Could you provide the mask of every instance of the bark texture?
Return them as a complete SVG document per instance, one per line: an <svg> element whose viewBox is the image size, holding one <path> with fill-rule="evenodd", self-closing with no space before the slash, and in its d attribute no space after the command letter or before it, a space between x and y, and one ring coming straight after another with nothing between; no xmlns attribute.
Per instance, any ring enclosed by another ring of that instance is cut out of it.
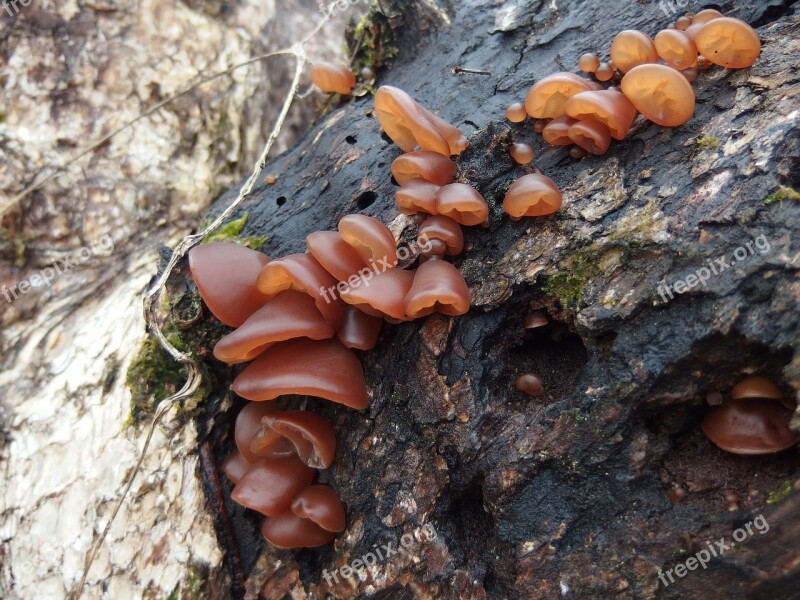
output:
<svg viewBox="0 0 800 600"><path fill-rule="evenodd" d="M800 143L797 65L800 58L800 19L795 1L723 2L719 8L755 25L765 46L755 67L734 73L715 67L696 82L697 112L687 125L671 130L643 122L606 156L573 162L563 149L545 147L527 124L512 127L503 117L505 106L522 98L533 81L558 70L572 70L584 51L605 52L617 31L637 28L654 34L671 21L656 2L501 1L479 0L408 2L383 0L380 4L399 53L390 68L380 72L379 83L396 85L471 135L471 148L459 158L460 180L477 186L491 205L491 226L467 231L468 251L455 261L470 285L475 307L461 319L435 317L386 328L378 348L362 356L372 403L362 414L316 400L287 399L286 405L306 404L334 421L339 438L336 462L320 477L338 490L348 505L349 528L330 548L285 553L266 547L257 532L261 519L230 503L229 486L214 474L231 447L231 422L240 403L225 392L235 372L212 361L209 340L195 349L206 357L214 388L200 422L207 463L202 477L229 565L232 595L253 598L671 598L798 599L800 563L797 449L776 456L742 458L717 450L698 429L707 391L726 392L747 373L758 372L775 379L791 397L800 389L798 248L800 203L776 193L782 187L800 190ZM287 153L267 166L264 182L241 209L251 216L243 234L270 237L262 249L272 257L303 251L306 234L333 227L344 214L362 212L386 221L403 242L414 238L415 223L396 212L388 167L400 151L380 134L369 96L336 107ZM526 172L507 156L511 140L532 142L539 154L535 164L562 187L565 206L555 217L511 222L500 207L507 185ZM656 576L762 513L771 527L665 589ZM389 542L395 546L428 523L437 535L383 559L365 579L325 576ZM662 300L657 285L682 280L713 259L724 258L731 266L689 292ZM544 379L544 396L532 400L514 389L514 378L529 371ZM542 331L525 331L524 316L534 309L546 311L553 323ZM760 236L770 245L731 264L735 250ZM454 74L453 67L490 70L491 76ZM186 329L186 336L201 339L205 322ZM669 501L676 485L688 492L682 503ZM177 276L174 288L196 298ZM220 199L216 211L232 199L234 190Z"/></svg>

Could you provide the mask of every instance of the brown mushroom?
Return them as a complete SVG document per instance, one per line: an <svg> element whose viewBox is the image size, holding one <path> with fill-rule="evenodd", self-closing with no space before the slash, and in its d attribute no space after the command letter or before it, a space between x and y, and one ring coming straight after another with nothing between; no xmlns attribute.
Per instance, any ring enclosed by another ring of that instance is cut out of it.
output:
<svg viewBox="0 0 800 600"><path fill-rule="evenodd" d="M459 223L466 226L480 225L488 219L488 206L482 195L471 186L461 183L452 183L440 188L436 195L436 212L441 215L447 216Z"/></svg>
<svg viewBox="0 0 800 600"><path fill-rule="evenodd" d="M332 463L335 455L336 443L335 435L332 425L320 415L309 411L283 411L265 415L262 419L261 428L251 440L251 450L257 457L275 458L275 449L282 451L281 440L288 440L294 452L306 466L318 469L327 469Z"/></svg>
<svg viewBox="0 0 800 600"><path fill-rule="evenodd" d="M422 179L441 186L452 182L456 172L456 165L448 156L444 156L435 152L425 151L405 153L393 161L391 168L392 175L401 186L415 179Z"/></svg>
<svg viewBox="0 0 800 600"><path fill-rule="evenodd" d="M258 461L263 457L256 454L252 451L251 446L252 440L260 431L262 427L262 418L279 411L279 407L276 403L268 402L248 402L240 411L235 421L234 438L238 451L247 462L252 464ZM287 446L284 448L289 451L292 450Z"/></svg>
<svg viewBox="0 0 800 600"><path fill-rule="evenodd" d="M530 373L526 373L517 378L515 385L518 390L532 397L539 397L543 392L543 382L537 375Z"/></svg>
<svg viewBox="0 0 800 600"><path fill-rule="evenodd" d="M707 23L713 20L724 17L723 13L715 9L703 9L694 15L690 22L693 24L702 24Z"/></svg>
<svg viewBox="0 0 800 600"><path fill-rule="evenodd" d="M568 130L569 139L574 143L588 152L594 155L601 155L607 152L611 143L611 133L606 125L592 119L589 119L575 122Z"/></svg>
<svg viewBox="0 0 800 600"><path fill-rule="evenodd" d="M292 290L288 290L278 294L252 315L236 330L219 340L215 346L213 353L218 360L231 364L236 364L250 361L274 343L290 339L304 337L316 340L326 339L334 336L334 331L316 307L314 299L304 293Z"/></svg>
<svg viewBox="0 0 800 600"><path fill-rule="evenodd" d="M304 489L309 486L315 477L316 471L308 467L296 455L265 460L260 460L247 470L235 486L230 497L239 504L268 516L276 516L287 510L291 505L293 499Z"/></svg>
<svg viewBox="0 0 800 600"><path fill-rule="evenodd" d="M659 57L654 42L647 34L637 30L626 30L619 33L612 41L610 53L611 59L616 68L624 74L636 66L648 63L658 63Z"/></svg>
<svg viewBox="0 0 800 600"><path fill-rule="evenodd" d="M593 119L607 125L614 139L621 140L625 138L636 116L636 109L629 99L619 92L614 90L602 90L585 92L575 95L567 102L566 109L568 116L578 120Z"/></svg>
<svg viewBox="0 0 800 600"><path fill-rule="evenodd" d="M369 315L383 317L397 321L406 320L403 304L403 299L411 287L413 280L413 272L402 269L390 269L379 274L372 279L369 284L347 289L342 294L342 298L345 302L358 308Z"/></svg>
<svg viewBox="0 0 800 600"><path fill-rule="evenodd" d="M604 62L599 65L594 74L598 81L605 82L610 81L614 76L615 72L613 67L607 62Z"/></svg>
<svg viewBox="0 0 800 600"><path fill-rule="evenodd" d="M349 95L352 91L356 84L356 79L350 69L346 67L324 62L313 63L310 72L310 76L313 83L324 93L335 93L343 95Z"/></svg>
<svg viewBox="0 0 800 600"><path fill-rule="evenodd" d="M215 316L226 325L237 327L241 325L267 301L268 297L257 289L256 282L260 272L270 261L269 257L260 252L232 243L217 242L198 245L189 252L189 264L192 276L203 300Z"/></svg>
<svg viewBox="0 0 800 600"><path fill-rule="evenodd" d="M398 206L398 210L403 214L409 215L421 212L429 214L436 214L436 195L441 186L419 179L415 179L410 181L398 189L395 194L395 199Z"/></svg>
<svg viewBox="0 0 800 600"><path fill-rule="evenodd" d="M746 378L735 385L732 390L731 395L733 399L758 398L762 398L780 400L784 398L783 392L770 380L763 376L757 375L753 375Z"/></svg>
<svg viewBox="0 0 800 600"><path fill-rule="evenodd" d="M675 20L675 26L676 30L685 31L692 23L692 19L686 16L682 16Z"/></svg>
<svg viewBox="0 0 800 600"><path fill-rule="evenodd" d="M761 43L757 33L750 25L738 19L727 17L722 17L707 22L696 34L694 40L701 55L713 63L727 68L736 69L748 68L754 64L761 52Z"/></svg>
<svg viewBox="0 0 800 600"><path fill-rule="evenodd" d="M520 177L507 191L503 204L503 210L515 220L525 216L530 217L544 216L557 212L562 204L562 196L556 184L549 178L541 174L535 173Z"/></svg>
<svg viewBox="0 0 800 600"><path fill-rule="evenodd" d="M697 59L698 53L695 43L684 32L677 30L665 30L660 32L655 36L654 43L659 56L670 66L681 71L688 69L694 65Z"/></svg>
<svg viewBox="0 0 800 600"><path fill-rule="evenodd" d="M532 86L526 98L525 107L528 115L537 119L548 118L554 119L565 114L565 104L569 98L581 92L600 89L599 85L572 73L560 72L546 77Z"/></svg>
<svg viewBox="0 0 800 600"><path fill-rule="evenodd" d="M223 463L222 468L226 476L232 483L236 484L250 467L253 465L245 459L240 452L236 451L227 457Z"/></svg>
<svg viewBox="0 0 800 600"><path fill-rule="evenodd" d="M511 145L509 152L512 158L517 164L524 165L528 164L534 160L535 154L533 148L527 144L521 143L515 143Z"/></svg>
<svg viewBox="0 0 800 600"><path fill-rule="evenodd" d="M374 218L359 214L352 214L346 216L339 221L338 228L340 234L346 243L350 245L361 257L365 262L374 264L378 261L389 268L396 266L398 262L396 242L391 232L386 225Z"/></svg>
<svg viewBox="0 0 800 600"><path fill-rule="evenodd" d="M546 326L549 324L549 319L543 311L538 310L530 313L526 316L525 323L525 329L534 329Z"/></svg>
<svg viewBox="0 0 800 600"><path fill-rule="evenodd" d="M366 263L354 248L347 243L338 232L330 231L317 231L307 236L306 245L309 252L320 264L330 274L338 281L345 281L365 267Z"/></svg>
<svg viewBox="0 0 800 600"><path fill-rule="evenodd" d="M436 312L451 316L463 315L470 309L470 299L468 287L461 273L450 263L440 260L424 262L417 270L412 285L404 299L405 314L409 317L416 319Z"/></svg>
<svg viewBox="0 0 800 600"><path fill-rule="evenodd" d="M742 399L725 401L722 405L711 408L702 422L702 430L711 441L723 450L736 454L752 455L767 454L783 451L798 443L798 435L790 429L789 425L793 412L777 400L747 397Z"/></svg>
<svg viewBox="0 0 800 600"><path fill-rule="evenodd" d="M305 548L316 547L328 544L334 539L336 533L325 530L309 519L305 519L297 516L290 509L277 516L266 519L261 528L262 535L269 543L278 548L288 549L293 548Z"/></svg>
<svg viewBox="0 0 800 600"><path fill-rule="evenodd" d="M247 399L258 401L272 400L286 394L308 395L322 398L361 410L367 406L368 400L362 367L354 353L335 339L316 341L305 339L297 339L278 343L266 350L235 379L233 385L234 392Z"/></svg>
<svg viewBox="0 0 800 600"><path fill-rule="evenodd" d="M344 322L337 333L338 338L347 348L362 350L370 350L376 346L383 322L382 318L367 314L354 306L348 305L345 310Z"/></svg>
<svg viewBox="0 0 800 600"><path fill-rule="evenodd" d="M695 94L690 84L684 76L674 69L663 65L646 64L636 67L628 72L623 79L621 85L622 92L642 115L660 126L674 127L684 124L692 117L695 107Z"/></svg>
<svg viewBox="0 0 800 600"><path fill-rule="evenodd" d="M508 120L514 123L519 123L524 121L528 116L524 106L522 103L517 102L511 104L506 110L506 116Z"/></svg>
<svg viewBox="0 0 800 600"><path fill-rule="evenodd" d="M464 241L463 232L460 225L452 219L445 216L438 215L429 217L421 224L418 234L417 242L421 246L425 244L425 241L442 241L445 245L443 254L452 256L460 254L463 250L464 246Z"/></svg>
<svg viewBox="0 0 800 600"><path fill-rule="evenodd" d="M558 146L571 145L572 143L568 134L570 127L577 122L574 118L564 115L554 119L547 124L542 131L542 135L545 142L551 145Z"/></svg>
<svg viewBox="0 0 800 600"><path fill-rule="evenodd" d="M581 56L578 61L578 66L581 71L585 73L590 74L595 73L597 69L600 65L600 59L596 54L592 53L586 53Z"/></svg>
<svg viewBox="0 0 800 600"><path fill-rule="evenodd" d="M327 531L340 532L346 528L346 519L344 506L336 493L331 487L324 485L313 485L304 489L292 502L291 509L294 514L303 519L309 519Z"/></svg>

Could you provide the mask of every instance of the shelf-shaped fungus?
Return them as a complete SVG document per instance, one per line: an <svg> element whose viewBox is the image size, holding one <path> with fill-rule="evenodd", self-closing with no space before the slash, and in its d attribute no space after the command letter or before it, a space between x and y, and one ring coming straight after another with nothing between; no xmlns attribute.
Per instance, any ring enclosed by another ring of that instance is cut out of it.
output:
<svg viewBox="0 0 800 600"><path fill-rule="evenodd" d="M244 506L267 516L277 516L289 508L293 500L301 491L312 483L316 472L305 464L297 456L288 456L259 461L249 468L239 480L231 494L232 500Z"/></svg>
<svg viewBox="0 0 800 600"><path fill-rule="evenodd" d="M694 42L683 32L676 29L667 29L658 33L654 39L655 46L660 57L670 66L681 71L691 68L696 62L698 55L698 51Z"/></svg>
<svg viewBox="0 0 800 600"><path fill-rule="evenodd" d="M721 17L709 21L696 33L694 41L700 54L713 63L728 68L737 69L748 68L754 64L761 52L761 43L757 34L750 25L738 19L727 17Z"/></svg>
<svg viewBox="0 0 800 600"><path fill-rule="evenodd" d="M601 155L607 152L611 143L611 133L606 125L598 121L590 119L575 122L568 130L568 139L591 154L596 155Z"/></svg>
<svg viewBox="0 0 800 600"><path fill-rule="evenodd" d="M535 173L521 177L511 186L506 194L503 204L504 211L514 219L525 217L533 217L549 215L558 211L562 204L562 195L556 184L549 178L541 174Z"/></svg>
<svg viewBox="0 0 800 600"><path fill-rule="evenodd" d="M324 62L313 63L310 72L310 76L313 83L324 93L335 93L343 95L349 95L352 91L356 84L356 79L350 69L346 67Z"/></svg>
<svg viewBox="0 0 800 600"><path fill-rule="evenodd" d="M423 245L426 240L431 241L435 240L444 242L444 255L454 256L459 254L463 251L464 245L464 241L463 232L460 225L452 219L446 216L436 215L427 218L421 225L418 234L418 244Z"/></svg>
<svg viewBox="0 0 800 600"><path fill-rule="evenodd" d="M340 233L332 231L318 231L306 236L306 246L309 252L326 271L339 281L346 281L353 275L357 273L367 265L358 252L343 239Z"/></svg>
<svg viewBox="0 0 800 600"><path fill-rule="evenodd" d="M578 120L594 120L606 125L614 139L621 140L625 138L636 116L636 109L629 99L619 91L607 90L583 92L570 98L566 105L566 111L569 116Z"/></svg>
<svg viewBox="0 0 800 600"><path fill-rule="evenodd" d="M354 306L369 315L400 321L407 320L403 304L403 299L413 283L414 276L412 272L402 269L390 269L376 276L366 285L360 285L356 287L349 287L342 293L342 297L346 303Z"/></svg>
<svg viewBox="0 0 800 600"><path fill-rule="evenodd" d="M573 143L569 136L569 130L577 121L571 117L564 115L551 120L543 129L542 136L545 142L551 145L558 146L570 145Z"/></svg>
<svg viewBox="0 0 800 600"><path fill-rule="evenodd" d="M263 416L261 423L261 429L252 437L251 452L260 457L274 456L273 448L280 445L285 440L291 443L292 450L305 465L317 469L326 469L332 464L336 447L335 433L331 424L321 416L309 411L280 411Z"/></svg>
<svg viewBox="0 0 800 600"><path fill-rule="evenodd" d="M452 182L456 172L456 165L448 156L444 156L435 152L425 151L405 153L393 161L391 168L392 175L401 186L415 179L421 179L442 186Z"/></svg>
<svg viewBox="0 0 800 600"><path fill-rule="evenodd" d="M300 517L289 509L278 516L266 519L262 526L261 531L265 539L277 548L312 548L328 544L334 539L335 533L322 528L311 520Z"/></svg>
<svg viewBox="0 0 800 600"><path fill-rule="evenodd" d="M626 30L619 33L612 42L610 53L611 59L616 69L624 73L639 65L658 62L659 58L654 42L646 33L636 30Z"/></svg>
<svg viewBox="0 0 800 600"><path fill-rule="evenodd" d="M798 443L798 435L788 428L793 412L778 401L770 399L752 398L726 400L719 406L711 408L702 423L702 430L711 441L723 450L736 454L752 455L767 454L783 451Z"/></svg>
<svg viewBox="0 0 800 600"><path fill-rule="evenodd" d="M338 228L340 234L346 243L350 245L361 257L367 263L374 263L378 262L382 265L386 265L390 268L395 267L398 261L396 242L388 227L376 219L361 214L352 214L344 217L339 221Z"/></svg>
<svg viewBox="0 0 800 600"><path fill-rule="evenodd" d="M337 333L338 338L347 348L362 350L369 350L375 347L379 337L383 322L381 318L367 314L355 307L348 305L345 310L345 314L343 322Z"/></svg>
<svg viewBox="0 0 800 600"><path fill-rule="evenodd" d="M533 161L535 157L535 153L533 149L530 145L522 143L513 143L509 149L509 153L512 158L517 164L524 165L528 164Z"/></svg>
<svg viewBox="0 0 800 600"><path fill-rule="evenodd" d="M547 118L552 119L565 115L565 105L568 99L581 92L599 89L599 85L572 73L564 72L559 72L546 77L532 86L526 98L525 107L528 114L532 117L539 119Z"/></svg>
<svg viewBox="0 0 800 600"><path fill-rule="evenodd" d="M465 226L470 226L482 224L488 219L488 206L482 195L471 186L461 183L453 183L440 188L436 195L436 214L444 215Z"/></svg>
<svg viewBox="0 0 800 600"><path fill-rule="evenodd" d="M441 186L419 179L415 179L410 181L398 189L395 194L395 198L399 212L409 215L419 213L436 214L436 196Z"/></svg>
<svg viewBox="0 0 800 600"><path fill-rule="evenodd" d="M695 94L690 84L682 74L668 66L647 64L636 67L628 72L623 79L621 85L622 92L643 116L660 125L674 127L686 123L694 113L695 105Z"/></svg>
<svg viewBox="0 0 800 600"><path fill-rule="evenodd" d="M414 319L431 314L435 312L447 315L454 316L465 314L469 310L470 304L470 299L468 287L461 273L450 263L440 260L421 263L415 274L412 285L404 299L404 306L406 315Z"/></svg>

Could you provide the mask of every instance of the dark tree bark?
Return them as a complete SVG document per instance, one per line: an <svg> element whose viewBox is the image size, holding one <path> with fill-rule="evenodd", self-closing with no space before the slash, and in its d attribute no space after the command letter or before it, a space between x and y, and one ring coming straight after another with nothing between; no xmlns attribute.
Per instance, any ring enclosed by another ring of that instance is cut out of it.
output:
<svg viewBox="0 0 800 600"><path fill-rule="evenodd" d="M259 538L260 520L230 502L228 485L206 477L207 493L229 513L217 519L221 540L230 559L234 595L269 598L716 598L787 599L800 597L798 450L753 459L727 454L712 445L699 429L707 391L726 392L747 373L759 372L778 382L790 396L800 390L798 250L800 206L787 190L800 188L797 82L800 19L795 1L724 2L720 8L757 26L765 47L756 67L742 71L709 70L695 84L698 100L695 117L684 127L669 129L642 122L606 156L573 162L563 149L545 147L527 124L512 126L502 116L508 103L521 99L535 80L558 70L574 71L580 53L605 52L617 31L638 28L654 34L671 22L656 2L451 2L382 0L383 23L399 52L378 83L397 85L472 136L470 149L459 158L460 180L477 186L491 206L491 227L467 230L468 250L455 261L470 285L474 309L459 319L436 317L385 328L379 347L362 356L372 403L362 414L310 398L306 404L335 422L339 443L335 465L320 477L338 490L348 506L348 529L330 548L279 553ZM405 242L414 238L415 223L396 212L389 166L400 150L382 137L368 95L336 107L263 173L278 180L263 184L242 207L250 216L243 236L270 236L263 250L274 257L304 250L304 238L313 230L332 229L345 214L360 211L390 224ZM538 153L535 165L561 185L566 203L555 217L511 222L500 207L507 185L526 172L507 156L511 140L532 142ZM240 401L228 402L227 387L235 373L212 361L209 346L196 347L206 357L214 388L201 421L216 467L231 448L231 425ZM665 588L657 576L763 513L770 527ZM381 561L366 581L338 576L338 584L324 575L427 524L435 526L437 536ZM761 237L767 241L702 286L664 300L656 289L662 280L672 284ZM536 372L544 380L545 394L532 400L514 389L516 376ZM553 321L543 330L525 331L525 315L543 309ZM492 71L490 75L454 74L453 67ZM220 212L236 192L221 197L215 210ZM675 503L677 486L687 495Z"/></svg>

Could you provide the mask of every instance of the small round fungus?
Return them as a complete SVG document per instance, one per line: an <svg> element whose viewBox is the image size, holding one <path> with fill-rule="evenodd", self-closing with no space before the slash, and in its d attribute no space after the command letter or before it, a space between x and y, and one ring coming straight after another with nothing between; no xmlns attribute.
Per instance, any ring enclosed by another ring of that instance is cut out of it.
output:
<svg viewBox="0 0 800 600"><path fill-rule="evenodd" d="M692 20L686 16L680 16L675 22L675 27L677 30L684 31L692 24Z"/></svg>
<svg viewBox="0 0 800 600"><path fill-rule="evenodd" d="M506 110L506 116L508 120L515 123L519 123L524 121L528 116L522 103L512 103Z"/></svg>
<svg viewBox="0 0 800 600"><path fill-rule="evenodd" d="M516 383L516 388L526 394L533 397L539 397L543 392L543 382L537 375L530 373L526 373L517 378Z"/></svg>
<svg viewBox="0 0 800 600"><path fill-rule="evenodd" d="M592 53L586 53L581 56L578 61L578 66L581 71L588 74L595 73L600 64L600 59L596 54Z"/></svg>
<svg viewBox="0 0 800 600"><path fill-rule="evenodd" d="M611 134L608 128L603 123L590 119L575 122L568 130L568 136L571 141L591 154L596 155L601 155L607 152L611 143Z"/></svg>
<svg viewBox="0 0 800 600"><path fill-rule="evenodd" d="M684 70L689 68L696 63L698 53L697 48L692 40L683 32L676 30L665 30L657 34L654 41L659 56L670 66L679 70Z"/></svg>
<svg viewBox="0 0 800 600"><path fill-rule="evenodd" d="M637 30L626 30L619 33L612 42L610 53L612 61L615 67L624 74L636 66L648 63L657 63L659 59L657 51L652 39L646 34Z"/></svg>
<svg viewBox="0 0 800 600"><path fill-rule="evenodd" d="M725 401L722 405L711 408L702 422L702 430L711 441L723 450L736 454L752 455L767 454L783 451L798 443L798 435L788 427L793 413L779 401L759 398L745 398Z"/></svg>
<svg viewBox="0 0 800 600"><path fill-rule="evenodd" d="M244 458L240 452L236 451L227 457L223 463L222 467L223 471L227 477L235 485L252 465Z"/></svg>
<svg viewBox="0 0 800 600"><path fill-rule="evenodd" d="M590 90L599 89L599 85L572 73L564 72L559 72L546 77L532 86L526 98L525 107L529 116L539 119L561 117L565 112L565 105L568 99L576 94Z"/></svg>
<svg viewBox="0 0 800 600"><path fill-rule="evenodd" d="M526 316L525 323L525 329L535 329L549 325L549 320L546 314L543 311L537 310L530 313Z"/></svg>
<svg viewBox="0 0 800 600"><path fill-rule="evenodd" d="M324 93L335 93L343 95L349 95L352 91L356 84L356 79L352 72L346 67L323 62L312 64L310 74L312 82Z"/></svg>
<svg viewBox="0 0 800 600"><path fill-rule="evenodd" d="M626 74L621 84L622 92L645 117L662 126L673 127L685 124L693 116L695 105L695 94L687 79L681 73L667 66L646 64L635 68Z"/></svg>
<svg viewBox="0 0 800 600"><path fill-rule="evenodd" d="M568 133L571 126L576 123L576 120L566 115L564 115L549 122L543 129L542 134L544 141L550 145L559 146L564 146L573 144Z"/></svg>
<svg viewBox="0 0 800 600"><path fill-rule="evenodd" d="M546 119L540 119L535 121L533 127L535 133L541 134L546 126L550 121Z"/></svg>
<svg viewBox="0 0 800 600"><path fill-rule="evenodd" d="M705 9L698 12L691 20L691 24L703 24L711 21L725 16L720 11L713 9Z"/></svg>
<svg viewBox="0 0 800 600"><path fill-rule="evenodd" d="M504 211L514 219L518 219L522 217L535 217L548 215L557 212L562 204L562 195L556 184L549 178L541 174L536 173L522 176L511 186L506 194L503 204Z"/></svg>
<svg viewBox="0 0 800 600"><path fill-rule="evenodd" d="M509 152L513 160L520 165L524 165L528 164L534 160L535 153L532 147L523 143L514 143L510 148Z"/></svg>
<svg viewBox="0 0 800 600"><path fill-rule="evenodd" d="M415 179L421 179L441 186L452 182L456 172L456 164L448 157L431 151L419 151L403 154L393 161L391 171L396 181L402 186Z"/></svg>
<svg viewBox="0 0 800 600"><path fill-rule="evenodd" d="M784 398L784 394L772 381L765 377L758 375L753 375L746 378L735 385L732 390L731 395L733 399L756 398L762 398L779 400Z"/></svg>
<svg viewBox="0 0 800 600"><path fill-rule="evenodd" d="M572 159L576 160L580 160L584 158L588 155L588 152L582 148L578 146L573 146L570 150L569 154Z"/></svg>
<svg viewBox="0 0 800 600"><path fill-rule="evenodd" d="M614 139L621 140L625 138L636 116L636 109L626 96L615 90L588 91L574 96L567 102L566 109L569 116L578 120L592 119L607 125Z"/></svg>
<svg viewBox="0 0 800 600"><path fill-rule="evenodd" d="M453 183L440 188L436 196L436 214L447 216L462 225L469 226L483 224L488 218L488 206L484 198L476 189L464 183Z"/></svg>
<svg viewBox="0 0 800 600"><path fill-rule="evenodd" d="M758 35L750 25L738 19L727 17L721 17L713 20L705 24L695 37L695 42L700 53L704 57L713 63L728 68L737 69L748 68L754 64L761 52L761 43Z"/></svg>
<svg viewBox="0 0 800 600"><path fill-rule="evenodd" d="M598 81L605 82L609 81L613 78L615 73L614 69L610 64L606 62L602 62L595 71L594 74Z"/></svg>

